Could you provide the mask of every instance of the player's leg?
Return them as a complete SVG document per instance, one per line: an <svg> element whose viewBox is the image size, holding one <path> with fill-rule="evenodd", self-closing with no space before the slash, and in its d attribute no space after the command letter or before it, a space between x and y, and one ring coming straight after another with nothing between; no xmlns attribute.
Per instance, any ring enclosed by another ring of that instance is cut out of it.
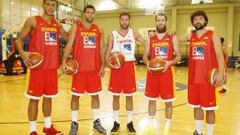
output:
<svg viewBox="0 0 240 135"><path fill-rule="evenodd" d="M78 129L78 120L79 104L79 100L81 95L82 97L85 92L86 88L85 86L86 82L86 73L81 73L83 72L79 73L78 73L74 75L72 79L72 83L71 94L72 94L71 101L71 112L72 120L70 128L69 135L77 135Z"/></svg>
<svg viewBox="0 0 240 135"><path fill-rule="evenodd" d="M52 98L56 96L57 96L58 92L58 80L57 69L45 69L43 70L44 78L44 83L43 96L43 100L42 107L44 118L44 124L43 133L46 134L55 134L62 135L63 133L55 128L54 127L51 120L52 106Z"/></svg>
<svg viewBox="0 0 240 135"><path fill-rule="evenodd" d="M124 72L123 79L124 77L123 87L123 92L126 97L126 107L128 119L127 129L128 127L129 134L135 134L136 132L136 130L134 128L133 121L132 116L133 118L133 96L136 91L136 87L135 72L135 67L134 62L126 62L124 66Z"/></svg>
<svg viewBox="0 0 240 135"><path fill-rule="evenodd" d="M149 100L148 108L149 120L149 125L152 126L153 126L154 122L154 118L156 113L156 100Z"/></svg>
<svg viewBox="0 0 240 135"><path fill-rule="evenodd" d="M207 110L206 113L206 123L207 131L207 135L213 135L214 131L215 121L215 111L213 110Z"/></svg>
<svg viewBox="0 0 240 135"><path fill-rule="evenodd" d="M28 91L24 94L29 98L28 109L28 115L30 131L30 135L37 135L37 131L36 122L38 114L38 106L39 100L43 93L43 74L42 70L34 71L27 70L28 86Z"/></svg>
<svg viewBox="0 0 240 135"><path fill-rule="evenodd" d="M198 92L204 88L199 85L189 84L188 87L188 104L192 107L194 108L194 114L195 126L195 130L193 134L194 135L200 135L202 134L203 122L204 117L204 113L201 107L200 95L198 94L201 92Z"/></svg>
<svg viewBox="0 0 240 135"><path fill-rule="evenodd" d="M136 130L134 128L133 121L133 117L132 119L133 115L133 100L132 96L126 96L126 108L127 112L128 120L127 128L130 134L135 134L136 132Z"/></svg>
<svg viewBox="0 0 240 135"><path fill-rule="evenodd" d="M194 107L194 112L195 126L196 132L195 130L194 135L201 135L202 133L203 124L204 116L204 112L200 107L196 107L195 109Z"/></svg>
<svg viewBox="0 0 240 135"><path fill-rule="evenodd" d="M119 115L120 103L119 99L120 101L120 96L118 95L113 95L113 104L112 102L114 117L114 124L111 130L111 134L117 134L119 130L120 126Z"/></svg>
<svg viewBox="0 0 240 135"><path fill-rule="evenodd" d="M213 135L214 131L215 121L215 110L219 108L218 104L217 103L217 97L216 90L218 89L211 86L207 85L205 86L204 87L204 88L202 92L202 97L201 95L202 104L201 102L202 109L206 111L206 121L207 135Z"/></svg>
<svg viewBox="0 0 240 135"><path fill-rule="evenodd" d="M36 132L37 130L36 123L38 112L38 106L39 100L31 99L29 100L28 109L28 115L30 130L30 135L38 134Z"/></svg>
<svg viewBox="0 0 240 135"><path fill-rule="evenodd" d="M97 130L99 132L105 134L106 132L106 131L101 124L100 119L99 107L100 108L99 96L98 94L96 95L92 95L91 97L92 99L91 106L93 113L94 120L93 124L93 128Z"/></svg>
<svg viewBox="0 0 240 135"><path fill-rule="evenodd" d="M172 106L172 102L165 102L165 120L164 131L164 135L167 135L169 131L171 125L172 113L173 107Z"/></svg>

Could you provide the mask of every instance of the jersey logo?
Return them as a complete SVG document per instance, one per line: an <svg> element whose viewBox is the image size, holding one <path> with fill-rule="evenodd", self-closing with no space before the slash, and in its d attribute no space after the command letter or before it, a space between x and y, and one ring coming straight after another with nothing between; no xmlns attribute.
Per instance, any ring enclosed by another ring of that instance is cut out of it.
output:
<svg viewBox="0 0 240 135"><path fill-rule="evenodd" d="M198 60L204 60L204 46L199 46L197 47L193 47L192 49L192 53L193 59Z"/></svg>
<svg viewBox="0 0 240 135"><path fill-rule="evenodd" d="M48 45L57 45L57 37L55 32L45 32L45 44Z"/></svg>
<svg viewBox="0 0 240 135"><path fill-rule="evenodd" d="M84 36L83 39L84 48L96 48L96 37L94 36Z"/></svg>
<svg viewBox="0 0 240 135"><path fill-rule="evenodd" d="M160 47L155 47L155 56L159 56L160 58L167 59L168 52L168 48L165 46L158 46Z"/></svg>
<svg viewBox="0 0 240 135"><path fill-rule="evenodd" d="M132 51L131 44L125 44L123 45L124 51Z"/></svg>

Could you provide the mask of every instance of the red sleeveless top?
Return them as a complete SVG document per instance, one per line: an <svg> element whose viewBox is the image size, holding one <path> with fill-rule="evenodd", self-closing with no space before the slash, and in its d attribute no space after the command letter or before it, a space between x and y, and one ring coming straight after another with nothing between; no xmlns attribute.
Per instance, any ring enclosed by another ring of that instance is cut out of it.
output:
<svg viewBox="0 0 240 135"><path fill-rule="evenodd" d="M44 63L43 68L46 69L55 69L59 67L59 46L58 42L59 34L60 29L57 22L54 18L50 21L50 25L46 20L44 20L42 16L35 16L36 22L36 28L30 33L29 42L28 48L30 52L37 52L41 54L44 58Z"/></svg>
<svg viewBox="0 0 240 135"><path fill-rule="evenodd" d="M190 84L208 84L207 79L207 75L209 70L213 68L217 68L219 66L218 65L214 48L213 39L213 31L209 30L208 31L204 33L201 37L198 37L196 32L192 34L190 39L189 56L189 76L188 80Z"/></svg>
<svg viewBox="0 0 240 135"><path fill-rule="evenodd" d="M158 34L154 34L151 38L150 36L150 59L154 59L156 57L160 57L162 59L167 60L169 61L173 59L173 50L174 52L173 45L173 39L171 35L167 34L164 35L162 39L159 39L157 35Z"/></svg>
<svg viewBox="0 0 240 135"><path fill-rule="evenodd" d="M93 24L91 25L90 29L85 28L83 24L81 23L77 23L77 30L75 35L75 39L73 47L73 55L74 59L78 61L79 65L79 72L94 71L99 70L100 66L100 49L101 33L97 25Z"/></svg>

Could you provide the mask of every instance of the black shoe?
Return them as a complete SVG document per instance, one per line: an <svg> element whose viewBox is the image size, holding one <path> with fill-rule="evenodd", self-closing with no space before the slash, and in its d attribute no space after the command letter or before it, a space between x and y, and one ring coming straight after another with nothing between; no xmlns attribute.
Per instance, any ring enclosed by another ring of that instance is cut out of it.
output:
<svg viewBox="0 0 240 135"><path fill-rule="evenodd" d="M78 123L73 121L71 124L71 129L69 133L69 135L77 135L78 127Z"/></svg>
<svg viewBox="0 0 240 135"><path fill-rule="evenodd" d="M127 124L127 128L130 135L136 134L136 130L134 128L132 120L131 122Z"/></svg>
<svg viewBox="0 0 240 135"><path fill-rule="evenodd" d="M96 120L95 120L93 124L93 128L97 130L98 132L102 134L106 134L106 131L101 124L99 119L98 119Z"/></svg>
<svg viewBox="0 0 240 135"><path fill-rule="evenodd" d="M220 90L219 89L219 93L224 94L225 94L227 90L223 88Z"/></svg>
<svg viewBox="0 0 240 135"><path fill-rule="evenodd" d="M194 135L204 135L202 134L198 134L197 130L195 130L193 134Z"/></svg>
<svg viewBox="0 0 240 135"><path fill-rule="evenodd" d="M118 122L114 121L114 124L112 129L111 130L111 135L114 135L118 133L120 126L120 124Z"/></svg>

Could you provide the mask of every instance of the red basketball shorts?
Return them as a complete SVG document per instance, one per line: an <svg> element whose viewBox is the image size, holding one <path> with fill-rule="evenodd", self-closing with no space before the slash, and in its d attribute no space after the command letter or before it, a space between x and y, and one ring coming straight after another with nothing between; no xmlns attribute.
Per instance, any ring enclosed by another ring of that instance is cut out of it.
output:
<svg viewBox="0 0 240 135"><path fill-rule="evenodd" d="M119 69L111 69L110 74L109 92L114 95L120 95L122 93L127 96L132 96L136 91L135 71L135 65L133 61L129 62L125 62Z"/></svg>
<svg viewBox="0 0 240 135"><path fill-rule="evenodd" d="M147 75L146 87L145 91L145 95L147 99L152 100L157 100L159 97L162 101L167 102L173 102L171 101L175 100L174 93L175 89L174 76L174 70L172 67L163 73L161 73L155 74L157 73L152 73L148 72Z"/></svg>
<svg viewBox="0 0 240 135"><path fill-rule="evenodd" d="M72 85L71 93L74 95L79 96L81 96L86 93L90 95L95 95L99 94L102 90L101 82L101 78L98 71L88 71L86 72L80 72L76 74L73 76Z"/></svg>
<svg viewBox="0 0 240 135"><path fill-rule="evenodd" d="M53 97L57 95L58 93L58 82L57 69L40 69L36 70L29 70L27 75L28 79L28 91L24 94L28 97L34 99L38 99L42 96L47 97Z"/></svg>
<svg viewBox="0 0 240 135"><path fill-rule="evenodd" d="M188 102L190 106L195 107L200 107L205 110L214 110L218 109L219 106L217 104L217 92L216 88L207 84L206 85L200 84L189 84L188 87Z"/></svg>

